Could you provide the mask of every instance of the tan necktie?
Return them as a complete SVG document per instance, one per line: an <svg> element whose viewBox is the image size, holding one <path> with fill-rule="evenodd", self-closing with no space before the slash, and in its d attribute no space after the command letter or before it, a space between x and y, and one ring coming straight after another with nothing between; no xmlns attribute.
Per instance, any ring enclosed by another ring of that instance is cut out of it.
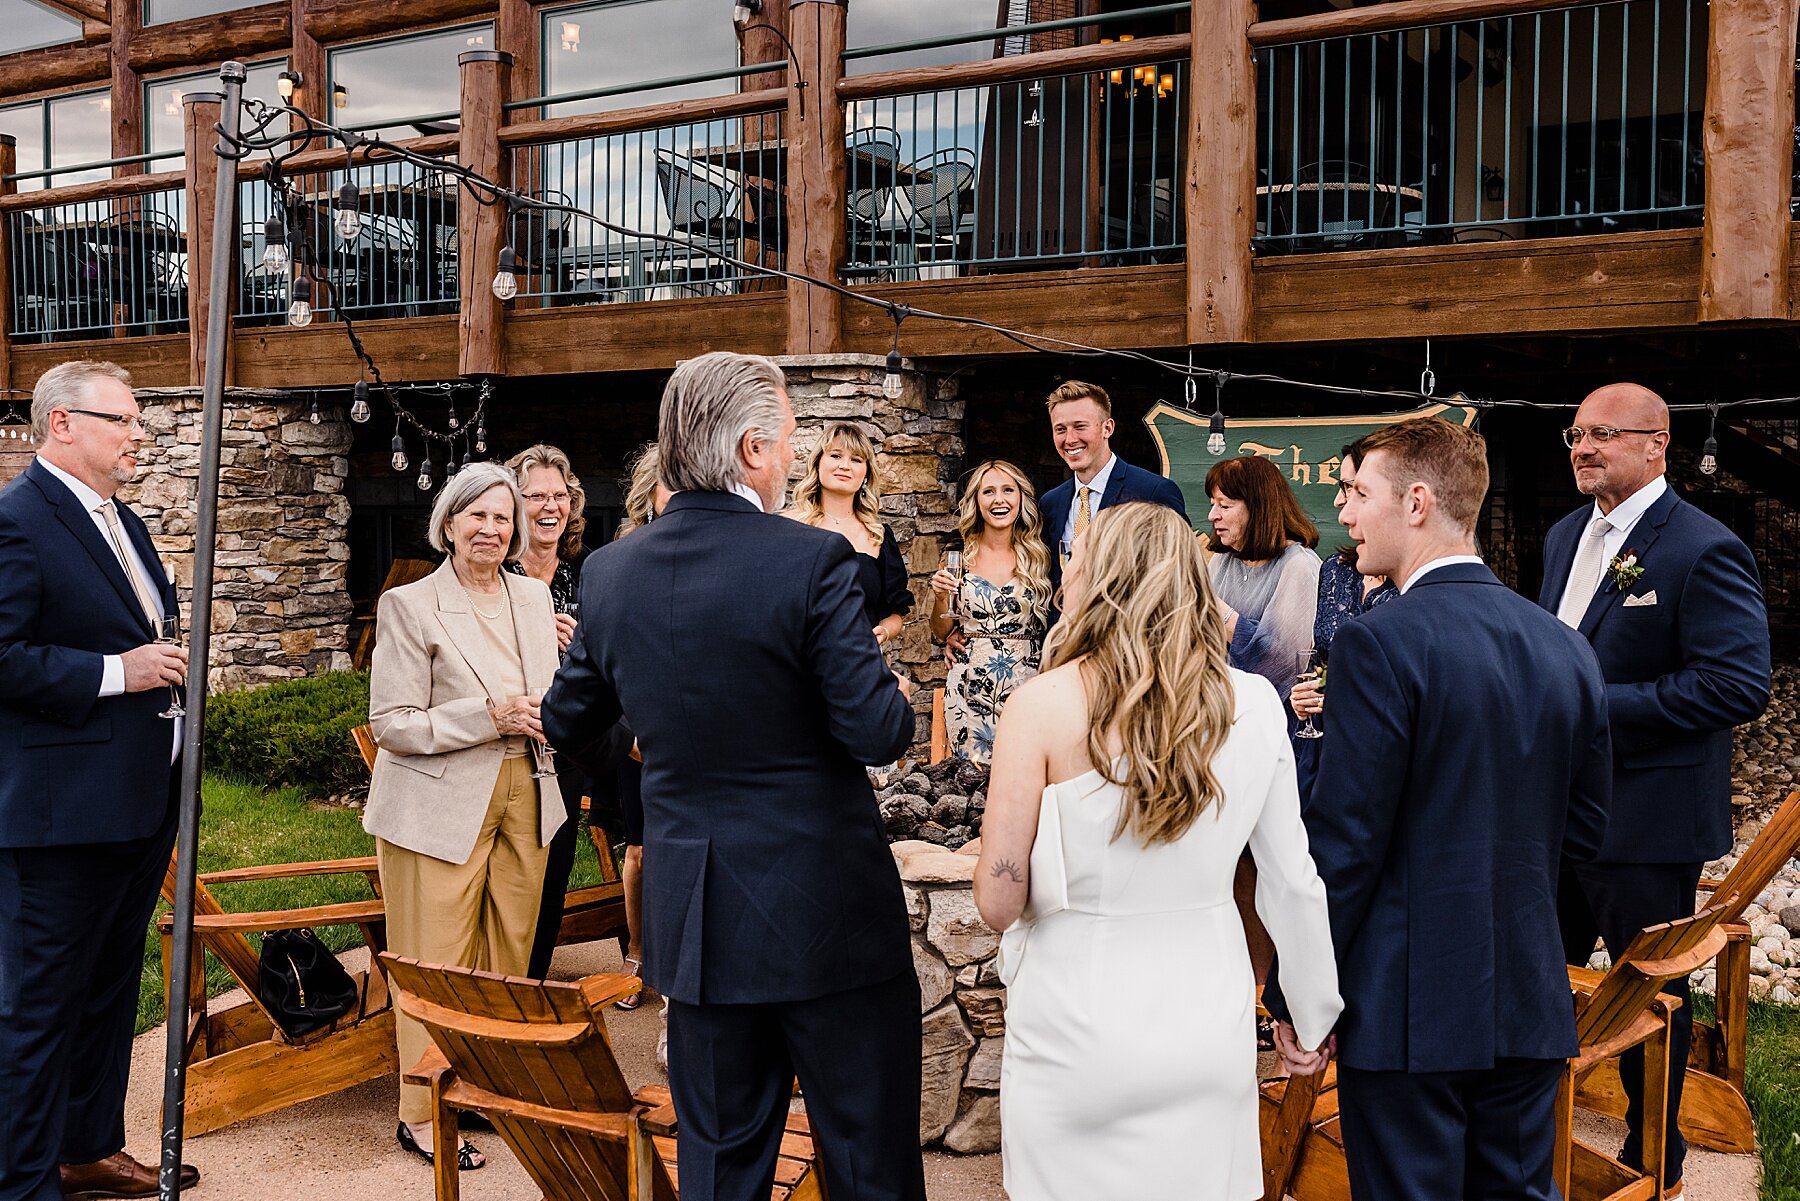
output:
<svg viewBox="0 0 1800 1201"><path fill-rule="evenodd" d="M1605 517L1596 517L1590 524L1577 551L1557 612L1558 618L1573 629L1579 627L1592 601L1599 583L1604 559L1604 538L1613 529Z"/></svg>
<svg viewBox="0 0 1800 1201"><path fill-rule="evenodd" d="M99 511L103 514L121 566L143 610L152 630L160 630L160 614L137 570L132 565L134 556L128 551L128 542L112 501L108 500L99 505Z"/></svg>
<svg viewBox="0 0 1800 1201"><path fill-rule="evenodd" d="M1090 502L1091 489L1083 485L1078 485L1078 506L1074 526L1074 536L1078 538L1085 533L1091 521Z"/></svg>

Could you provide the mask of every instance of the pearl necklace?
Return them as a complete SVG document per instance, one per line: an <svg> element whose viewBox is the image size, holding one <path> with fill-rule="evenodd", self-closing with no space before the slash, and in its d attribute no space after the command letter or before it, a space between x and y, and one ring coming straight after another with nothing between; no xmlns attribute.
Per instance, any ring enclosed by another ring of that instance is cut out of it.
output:
<svg viewBox="0 0 1800 1201"><path fill-rule="evenodd" d="M477 594L464 587L465 595L470 599L472 607L481 616L489 620L496 620L505 612L506 594L503 584L499 595L500 603L499 608L492 612L485 611L475 598Z"/></svg>

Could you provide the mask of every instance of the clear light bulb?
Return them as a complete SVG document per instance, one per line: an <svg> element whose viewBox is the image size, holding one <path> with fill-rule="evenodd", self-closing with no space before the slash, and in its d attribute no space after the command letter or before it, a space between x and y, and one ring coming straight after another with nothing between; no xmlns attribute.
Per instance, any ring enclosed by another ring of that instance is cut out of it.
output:
<svg viewBox="0 0 1800 1201"><path fill-rule="evenodd" d="M417 488L422 491L429 491L432 486L431 462L428 458L421 462L419 474L416 481Z"/></svg>
<svg viewBox="0 0 1800 1201"><path fill-rule="evenodd" d="M1209 434L1206 445L1209 454L1216 456L1223 455L1226 449L1226 440L1223 434L1217 432Z"/></svg>
<svg viewBox="0 0 1800 1201"><path fill-rule="evenodd" d="M882 383L882 391L884 396L890 399L897 399L903 391L903 385L901 356L896 348L888 353L886 361L886 371Z"/></svg>
<svg viewBox="0 0 1800 1201"><path fill-rule="evenodd" d="M1717 447L1715 438L1710 434L1703 444L1703 454L1699 462L1698 467L1702 474L1709 476L1716 474L1718 467L1716 455Z"/></svg>
<svg viewBox="0 0 1800 1201"><path fill-rule="evenodd" d="M340 239L346 242L354 241L359 235L362 227L361 217L358 211L352 208L341 208L336 211L334 219L335 228Z"/></svg>
<svg viewBox="0 0 1800 1201"><path fill-rule="evenodd" d="M516 276L513 272L503 267L493 277L491 286L493 294L496 298L502 301L509 301L516 297L518 289Z"/></svg>
<svg viewBox="0 0 1800 1201"><path fill-rule="evenodd" d="M405 452L405 445L403 437L397 432L391 443L392 454L390 462L393 470L397 472L404 472L408 466L408 459Z"/></svg>
<svg viewBox="0 0 1800 1201"><path fill-rule="evenodd" d="M322 424L322 416L321 411L315 399L310 408L308 418L310 424L317 425Z"/></svg>
<svg viewBox="0 0 1800 1201"><path fill-rule="evenodd" d="M295 327L304 327L311 324L313 317L313 310L310 302L302 298L296 297L290 305L288 311L287 320L289 325Z"/></svg>
<svg viewBox="0 0 1800 1201"><path fill-rule="evenodd" d="M280 275L286 273L289 263L288 251L283 241L268 241L262 260L264 268L271 274Z"/></svg>
<svg viewBox="0 0 1800 1201"><path fill-rule="evenodd" d="M350 411L351 420L357 424L365 423L370 419L371 413L369 402L369 388L367 382L359 380L353 389L353 401Z"/></svg>

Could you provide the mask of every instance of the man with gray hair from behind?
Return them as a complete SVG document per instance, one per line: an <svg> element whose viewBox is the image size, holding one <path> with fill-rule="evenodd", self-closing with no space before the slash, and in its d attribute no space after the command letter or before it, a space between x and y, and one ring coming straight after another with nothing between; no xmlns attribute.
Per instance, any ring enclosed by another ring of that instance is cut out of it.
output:
<svg viewBox="0 0 1800 1201"><path fill-rule="evenodd" d="M48 370L36 383L30 416L37 457L0 495L0 1200L30 1201L155 1195L157 1172L125 1152L124 1104L145 937L175 836L181 719L170 689L185 678L187 654L173 639L162 641L164 619L178 615L177 597L144 524L114 493L133 479L147 431L126 371L110 362L72 361ZM183 1188L197 1183L197 1171L182 1167Z"/></svg>
<svg viewBox="0 0 1800 1201"><path fill-rule="evenodd" d="M785 492L795 425L780 368L767 358L712 352L678 365L663 394L659 434L663 483L676 493L654 523L591 554L582 574L582 624L542 709L549 741L579 760L623 714L637 735L643 761L644 978L669 1000L669 1083L682 1122L679 1173L683 1201L761 1201L769 1196L794 1077L804 1090L828 1194L844 1201L924 1201L919 1150L918 994L901 886L879 822L864 765L891 762L910 744L914 726L906 685L887 669L864 616L852 547L837 535L774 516Z"/></svg>

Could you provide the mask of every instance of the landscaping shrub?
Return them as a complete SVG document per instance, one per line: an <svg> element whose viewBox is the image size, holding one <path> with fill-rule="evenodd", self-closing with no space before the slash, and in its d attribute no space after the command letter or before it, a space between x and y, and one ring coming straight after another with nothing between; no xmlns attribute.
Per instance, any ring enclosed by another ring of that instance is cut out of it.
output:
<svg viewBox="0 0 1800 1201"><path fill-rule="evenodd" d="M205 715L206 765L210 771L271 786L295 786L316 797L341 793L366 783L366 771L349 732L368 720L369 684L366 672L331 672L263 687L208 696Z"/></svg>

